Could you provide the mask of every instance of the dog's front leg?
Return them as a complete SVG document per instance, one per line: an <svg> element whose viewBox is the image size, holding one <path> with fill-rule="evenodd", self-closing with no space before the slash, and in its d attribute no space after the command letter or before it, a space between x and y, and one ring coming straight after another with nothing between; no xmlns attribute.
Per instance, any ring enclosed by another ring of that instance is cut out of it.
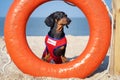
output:
<svg viewBox="0 0 120 80"><path fill-rule="evenodd" d="M43 60L47 62L48 62L49 57L50 59L50 54L48 52L47 56L46 54L44 58L43 56Z"/></svg>

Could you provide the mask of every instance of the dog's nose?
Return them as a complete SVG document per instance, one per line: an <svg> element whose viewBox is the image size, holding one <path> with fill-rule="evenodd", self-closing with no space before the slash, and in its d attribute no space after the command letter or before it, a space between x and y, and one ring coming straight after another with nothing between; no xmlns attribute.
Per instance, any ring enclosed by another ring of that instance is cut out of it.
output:
<svg viewBox="0 0 120 80"><path fill-rule="evenodd" d="M68 29L68 25L71 23L71 19L69 18L67 18L67 22L66 26Z"/></svg>
<svg viewBox="0 0 120 80"><path fill-rule="evenodd" d="M68 21L67 25L69 25L71 23L71 19L69 18L67 18L67 23Z"/></svg>

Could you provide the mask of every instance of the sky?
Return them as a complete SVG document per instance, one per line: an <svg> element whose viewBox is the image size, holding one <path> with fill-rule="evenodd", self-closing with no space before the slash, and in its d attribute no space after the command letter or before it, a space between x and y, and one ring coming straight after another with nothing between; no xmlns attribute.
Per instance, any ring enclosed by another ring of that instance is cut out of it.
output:
<svg viewBox="0 0 120 80"><path fill-rule="evenodd" d="M31 15L31 17L46 17L50 14L56 11L63 11L70 17L84 17L84 15L81 11L81 10L76 7L77 6L74 7L67 4L65 2L56 0L57 1L53 0L55 1L52 1L45 3L41 5L36 9L35 9ZM14 0L0 0L0 17L5 17L11 4L12 4ZM109 7L111 8L111 0L104 0L108 6Z"/></svg>

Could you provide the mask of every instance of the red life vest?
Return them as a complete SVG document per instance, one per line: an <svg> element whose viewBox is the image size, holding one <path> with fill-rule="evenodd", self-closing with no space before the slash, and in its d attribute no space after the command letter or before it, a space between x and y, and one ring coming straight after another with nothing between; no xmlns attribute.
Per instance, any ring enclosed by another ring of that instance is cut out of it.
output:
<svg viewBox="0 0 120 80"><path fill-rule="evenodd" d="M49 57L48 62L51 62L52 59L56 64L58 64L62 63L61 57L59 57L55 56L53 52L54 52L55 49L60 47L66 45L67 43L66 37L64 37L60 39L51 38L51 37L47 35L45 39L46 48L44 52L42 57L46 57L44 56L49 53L50 55L50 59Z"/></svg>

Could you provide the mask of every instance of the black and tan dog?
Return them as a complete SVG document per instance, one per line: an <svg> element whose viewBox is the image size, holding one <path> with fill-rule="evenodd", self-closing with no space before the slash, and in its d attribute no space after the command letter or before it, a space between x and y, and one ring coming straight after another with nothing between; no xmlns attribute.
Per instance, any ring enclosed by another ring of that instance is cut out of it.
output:
<svg viewBox="0 0 120 80"><path fill-rule="evenodd" d="M43 60L48 62L50 63L54 63L59 64L64 63L68 61L65 56L65 52L67 44L67 42L64 31L64 27L65 25L68 29L68 25L69 25L71 21L64 12L60 11L56 11L58 12L55 12L48 16L45 20L45 24L49 27L50 27L50 32L49 30L48 34L45 39L46 48L43 54L42 58Z"/></svg>

